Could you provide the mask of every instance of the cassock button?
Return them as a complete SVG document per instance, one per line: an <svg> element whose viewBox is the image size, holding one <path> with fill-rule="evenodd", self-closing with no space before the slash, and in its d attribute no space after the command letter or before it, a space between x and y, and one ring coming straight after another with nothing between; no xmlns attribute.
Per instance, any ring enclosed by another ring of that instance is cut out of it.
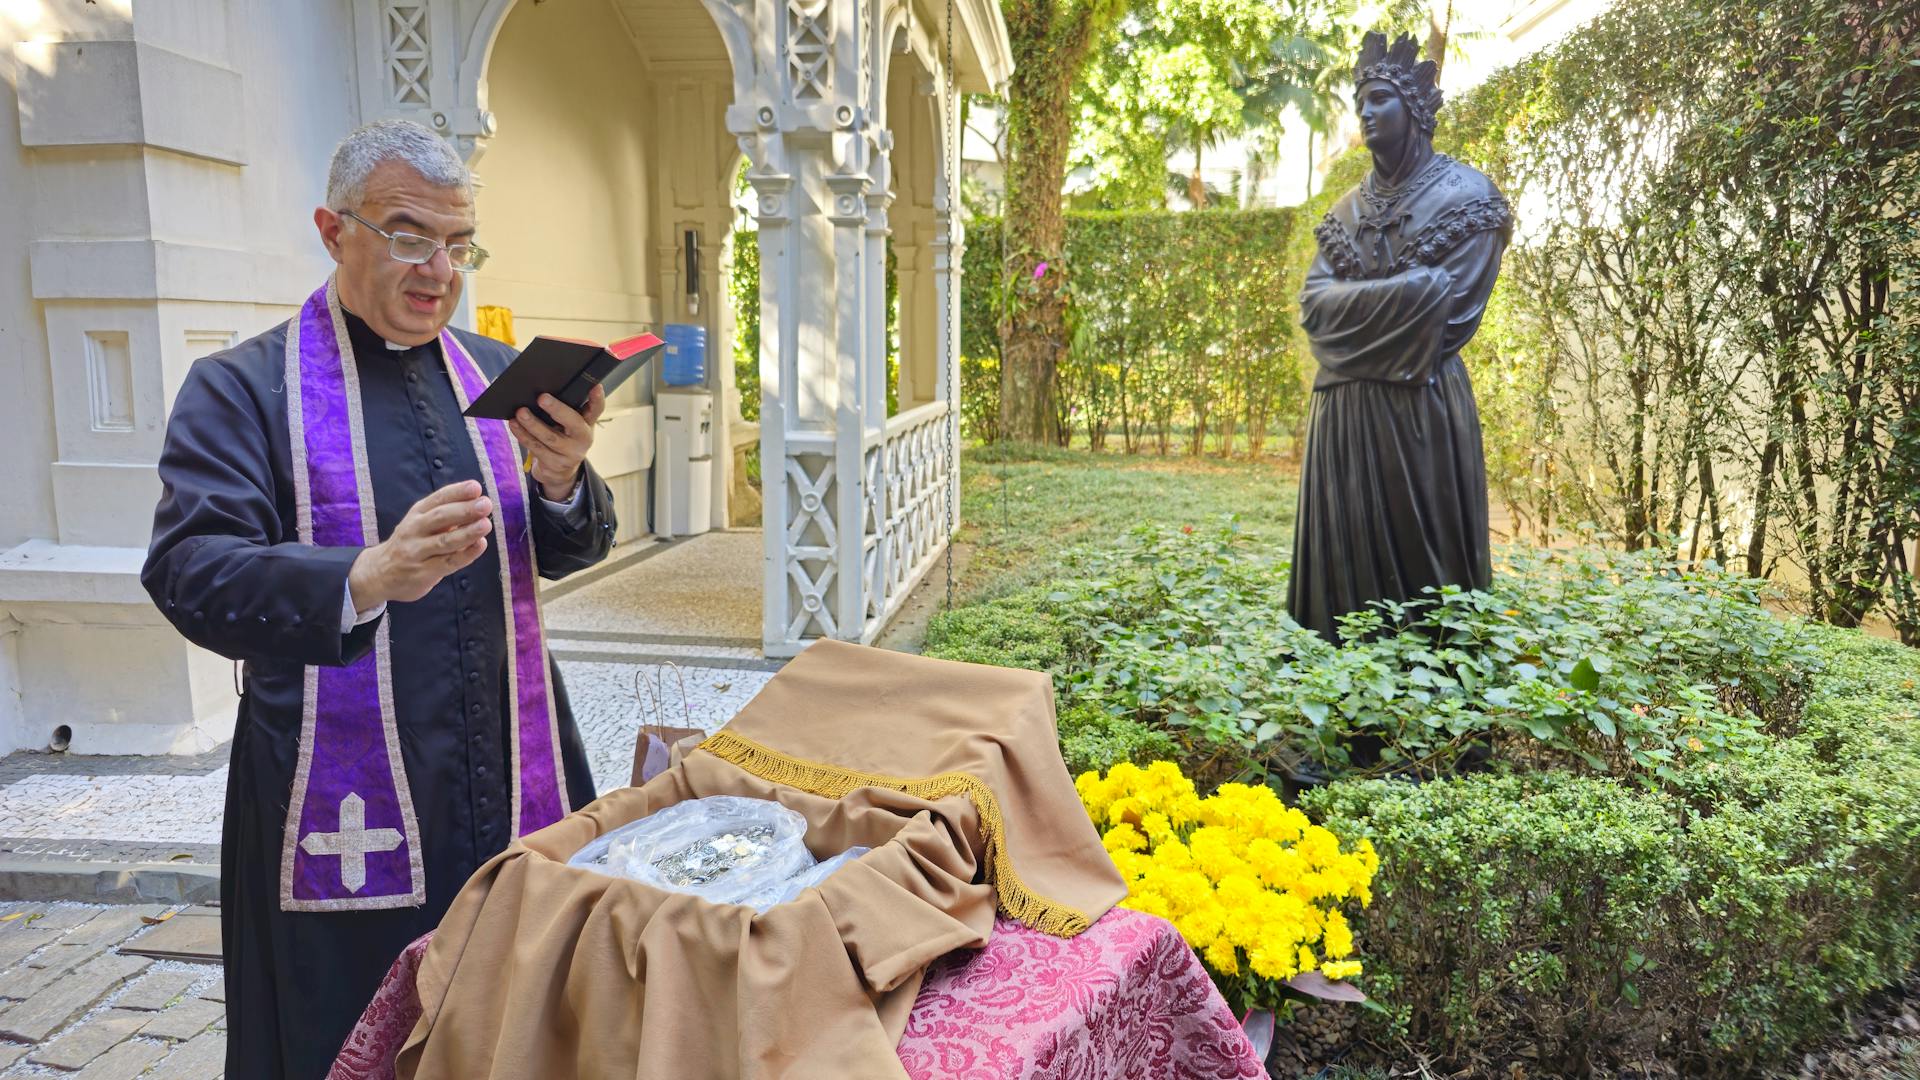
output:
<svg viewBox="0 0 1920 1080"><path fill-rule="evenodd" d="M466 646L469 651L477 651L479 646L477 641L473 639L469 639L466 643Z"/></svg>
<svg viewBox="0 0 1920 1080"><path fill-rule="evenodd" d="M422 400L417 400L415 403L417 409L423 411L427 410L427 403Z"/></svg>
<svg viewBox="0 0 1920 1080"><path fill-rule="evenodd" d="M462 590L468 589L470 584L467 578L463 576L457 579L459 588Z"/></svg>
<svg viewBox="0 0 1920 1080"><path fill-rule="evenodd" d="M290 621L291 625L297 627L302 624L302 617L298 615L294 615Z"/></svg>
<svg viewBox="0 0 1920 1080"><path fill-rule="evenodd" d="M408 371L406 375L407 382L417 382L417 374L412 371Z"/></svg>
<svg viewBox="0 0 1920 1080"><path fill-rule="evenodd" d="M432 466L437 470L443 468L443 460L439 458L434 458L432 461Z"/></svg>
<svg viewBox="0 0 1920 1080"><path fill-rule="evenodd" d="M482 712L482 705L475 703L470 706L470 713L477 716ZM474 736L475 741L478 741L479 735Z"/></svg>
<svg viewBox="0 0 1920 1080"><path fill-rule="evenodd" d="M238 622L238 613L230 610L226 616L226 620L229 624Z"/></svg>
<svg viewBox="0 0 1920 1080"><path fill-rule="evenodd" d="M436 434L435 429L426 428L423 433L426 438L430 439L434 438Z"/></svg>
<svg viewBox="0 0 1920 1080"><path fill-rule="evenodd" d="M483 764L476 766L475 771L477 776L485 777L487 773L486 765Z"/></svg>
<svg viewBox="0 0 1920 1080"><path fill-rule="evenodd" d="M477 682L479 676L477 672L470 672L467 673L467 678L470 683Z"/></svg>

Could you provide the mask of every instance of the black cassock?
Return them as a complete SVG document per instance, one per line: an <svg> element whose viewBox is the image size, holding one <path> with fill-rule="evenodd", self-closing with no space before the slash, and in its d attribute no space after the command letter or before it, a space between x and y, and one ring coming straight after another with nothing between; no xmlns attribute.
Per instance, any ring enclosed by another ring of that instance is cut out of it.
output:
<svg viewBox="0 0 1920 1080"><path fill-rule="evenodd" d="M513 840L506 676L507 650L497 546L415 602L389 604L393 688L403 763L414 798L424 860L426 903L424 907L312 913L280 911L279 888L283 830L296 766L304 665L345 665L372 649L378 619L341 634L343 591L356 548L321 548L298 543L284 384L286 325L193 365L175 402L159 467L164 488L142 581L162 611L188 639L221 655L246 661L246 679L233 744L221 850L222 935L228 992L228 1076L250 1080L322 1078L392 961L410 941L434 927L473 870ZM386 538L414 503L446 484L482 476L436 344L392 351L360 319L347 315L359 378L379 534ZM581 501L564 514L533 497L533 542L541 576L556 579L601 561L611 548L615 522L610 491L589 468ZM592 799L595 788L557 669L553 681L568 801L576 809ZM516 355L500 342L455 330L455 335L490 379Z"/></svg>
<svg viewBox="0 0 1920 1080"><path fill-rule="evenodd" d="M1405 600L1444 583L1484 589L1490 582L1487 491L1479 417L1460 350L1473 335L1485 310L1512 227L1508 205L1486 176L1441 154L1397 190L1377 183L1375 174L1340 199L1316 230L1319 251L1301 294L1303 321L1318 366L1300 489L1289 603L1294 620L1332 639L1338 617L1380 599Z"/></svg>

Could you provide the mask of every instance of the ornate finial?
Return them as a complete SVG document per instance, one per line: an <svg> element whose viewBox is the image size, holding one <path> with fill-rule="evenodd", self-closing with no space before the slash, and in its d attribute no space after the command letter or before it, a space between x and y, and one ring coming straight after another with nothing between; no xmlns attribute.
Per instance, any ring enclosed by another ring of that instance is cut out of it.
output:
<svg viewBox="0 0 1920 1080"><path fill-rule="evenodd" d="M1410 35L1401 34L1389 48L1384 33L1373 31L1365 35L1358 61L1354 69L1355 89L1369 81L1385 81L1394 86L1408 106L1420 131L1429 136L1433 134L1436 116L1445 96L1437 85L1437 65L1431 60L1419 60L1419 47Z"/></svg>

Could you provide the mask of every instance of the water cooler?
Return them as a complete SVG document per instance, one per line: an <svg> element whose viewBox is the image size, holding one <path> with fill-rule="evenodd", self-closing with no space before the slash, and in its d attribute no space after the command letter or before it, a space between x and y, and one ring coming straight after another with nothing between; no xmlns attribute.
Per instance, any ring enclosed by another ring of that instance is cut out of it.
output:
<svg viewBox="0 0 1920 1080"><path fill-rule="evenodd" d="M655 409L654 534L666 538L696 535L709 531L712 519L713 431L712 394L705 387L705 327L674 324L665 327L662 336L667 343L661 376L667 387L656 394Z"/></svg>

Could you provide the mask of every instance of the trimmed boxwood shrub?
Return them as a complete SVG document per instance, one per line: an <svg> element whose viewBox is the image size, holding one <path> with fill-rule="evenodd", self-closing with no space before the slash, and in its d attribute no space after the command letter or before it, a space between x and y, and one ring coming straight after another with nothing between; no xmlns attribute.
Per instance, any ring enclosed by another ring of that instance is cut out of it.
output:
<svg viewBox="0 0 1920 1080"><path fill-rule="evenodd" d="M1066 658L1065 636L1052 614L1046 610L1042 594L1033 589L1008 595L990 603L953 609L938 614L930 621L922 652L927 656L956 661L1046 671L1058 668Z"/></svg>
<svg viewBox="0 0 1920 1080"><path fill-rule="evenodd" d="M1461 1066L1530 1045L1549 1074L1573 1076L1635 1060L1669 1060L1688 1076L1741 1076L1831 1029L1844 1008L1901 979L1920 956L1920 694L1920 653L1844 631L1821 629L1814 638L1827 666L1815 683L1799 732L1751 755L1683 769L1674 788L1657 790L1557 772L1464 778L1421 785L1380 781L1338 783L1302 797L1309 813L1345 837L1370 836L1383 857L1373 905L1356 924L1370 962L1366 986L1386 1005L1385 1032Z"/></svg>

